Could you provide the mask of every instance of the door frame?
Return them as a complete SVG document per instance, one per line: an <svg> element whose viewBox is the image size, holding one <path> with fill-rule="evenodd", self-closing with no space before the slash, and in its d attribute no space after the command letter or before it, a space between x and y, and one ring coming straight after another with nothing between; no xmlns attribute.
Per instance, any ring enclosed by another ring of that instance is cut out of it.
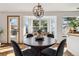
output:
<svg viewBox="0 0 79 59"><path fill-rule="evenodd" d="M9 43L9 22L8 21L9 17L18 17L18 31L19 29L18 36L18 43L20 43L20 16L10 15L11 16L7 16L7 43Z"/></svg>

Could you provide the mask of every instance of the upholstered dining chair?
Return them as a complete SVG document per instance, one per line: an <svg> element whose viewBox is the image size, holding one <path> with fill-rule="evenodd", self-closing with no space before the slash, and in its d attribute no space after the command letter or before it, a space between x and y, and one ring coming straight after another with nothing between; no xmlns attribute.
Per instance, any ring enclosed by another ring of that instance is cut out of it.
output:
<svg viewBox="0 0 79 59"><path fill-rule="evenodd" d="M61 41L60 45L59 45L57 50L55 50L51 48L47 48L42 51L42 54L45 56L63 56L64 48L65 42L66 44L66 39L65 39Z"/></svg>
<svg viewBox="0 0 79 59"><path fill-rule="evenodd" d="M47 34L47 38L48 37L54 38L54 35L52 34Z"/></svg>
<svg viewBox="0 0 79 59"><path fill-rule="evenodd" d="M11 40L11 44L13 47L15 56L35 56L36 54L34 50L32 49L27 49L23 51L22 52L18 44L13 40Z"/></svg>
<svg viewBox="0 0 79 59"><path fill-rule="evenodd" d="M27 34L27 38L33 37L33 34Z"/></svg>

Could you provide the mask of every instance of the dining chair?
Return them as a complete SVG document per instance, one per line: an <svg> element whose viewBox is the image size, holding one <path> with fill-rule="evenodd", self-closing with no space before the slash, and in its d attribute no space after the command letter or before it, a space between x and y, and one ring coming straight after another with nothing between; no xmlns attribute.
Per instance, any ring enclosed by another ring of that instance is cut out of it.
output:
<svg viewBox="0 0 79 59"><path fill-rule="evenodd" d="M54 35L52 34L47 34L47 38L48 37L54 38Z"/></svg>
<svg viewBox="0 0 79 59"><path fill-rule="evenodd" d="M43 54L41 55L48 56L63 56L64 48L65 42L66 44L66 39L65 39L61 41L60 45L59 45L57 50L51 49L53 48L48 48L44 49L41 53Z"/></svg>
<svg viewBox="0 0 79 59"><path fill-rule="evenodd" d="M33 37L33 34L27 34L27 38Z"/></svg>
<svg viewBox="0 0 79 59"><path fill-rule="evenodd" d="M11 44L13 47L15 56L35 56L36 54L34 50L35 49L27 49L23 51L22 52L18 44L13 40L11 40Z"/></svg>

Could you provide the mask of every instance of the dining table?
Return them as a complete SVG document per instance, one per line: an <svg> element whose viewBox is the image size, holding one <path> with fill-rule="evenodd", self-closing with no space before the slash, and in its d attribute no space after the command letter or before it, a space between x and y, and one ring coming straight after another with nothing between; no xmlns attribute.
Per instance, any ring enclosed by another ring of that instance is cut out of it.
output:
<svg viewBox="0 0 79 59"><path fill-rule="evenodd" d="M46 36L41 37L44 39L42 40L37 40L35 39L39 37L35 36L32 36L34 37L28 38L24 37L24 41L23 41L25 45L32 47L31 48L36 50L37 51L37 55L40 56L41 55L41 51L44 49L49 47L55 44L56 43L56 39L55 38L51 38Z"/></svg>

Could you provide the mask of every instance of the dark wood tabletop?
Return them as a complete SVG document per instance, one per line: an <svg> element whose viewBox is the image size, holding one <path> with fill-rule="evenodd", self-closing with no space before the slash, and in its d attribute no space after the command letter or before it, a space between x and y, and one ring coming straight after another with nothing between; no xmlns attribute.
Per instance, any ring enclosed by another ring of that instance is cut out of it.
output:
<svg viewBox="0 0 79 59"><path fill-rule="evenodd" d="M43 36L44 40L42 41L36 41L36 37L38 36L33 36L35 37L28 38L24 37L24 44L28 45L29 46L47 46L55 44L56 40L53 38L48 38L47 36Z"/></svg>

